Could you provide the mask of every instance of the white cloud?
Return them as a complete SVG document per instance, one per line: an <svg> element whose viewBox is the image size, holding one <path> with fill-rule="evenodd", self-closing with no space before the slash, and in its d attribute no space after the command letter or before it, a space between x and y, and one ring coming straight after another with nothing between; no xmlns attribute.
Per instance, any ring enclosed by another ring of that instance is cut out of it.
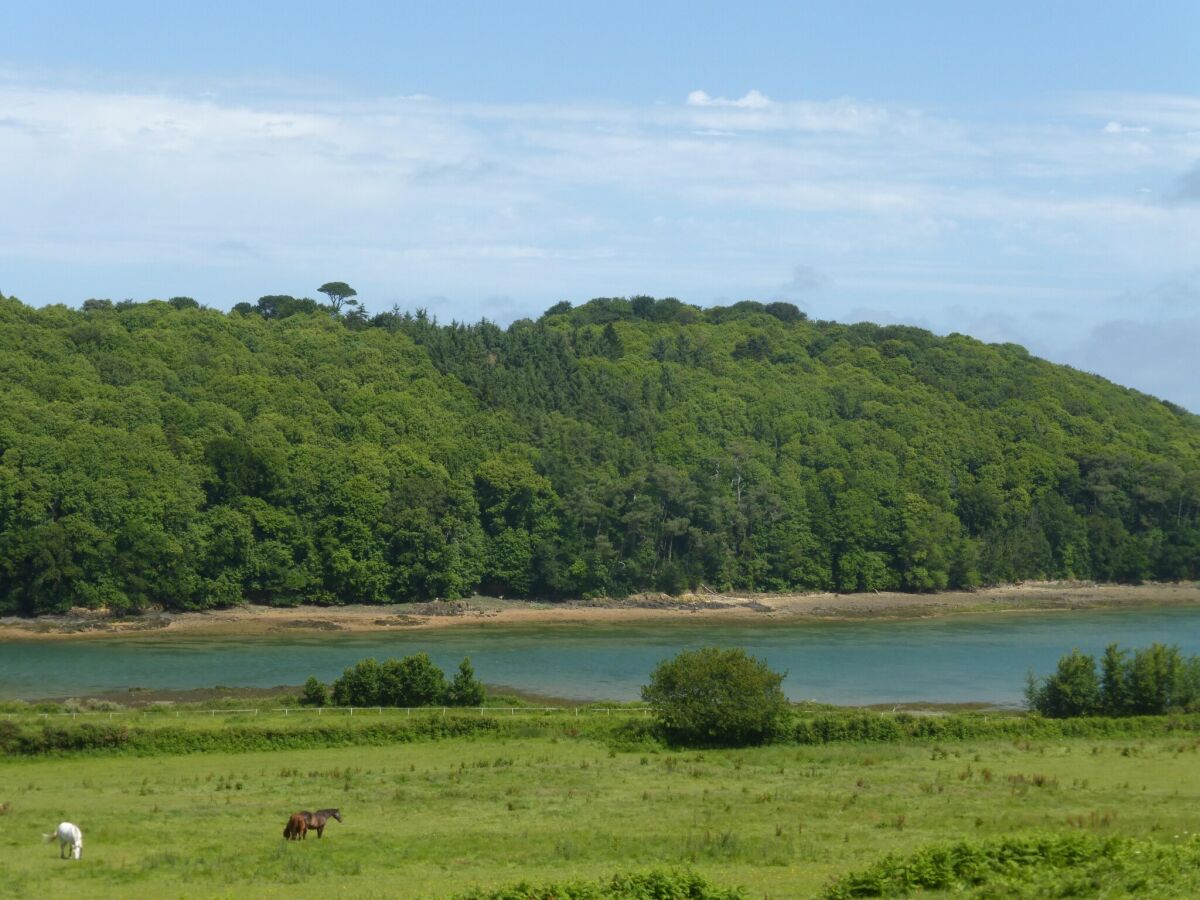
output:
<svg viewBox="0 0 1200 900"><path fill-rule="evenodd" d="M1077 94L1070 103L1074 111L1085 116L1092 116L1115 122L1134 120L1161 128L1185 132L1200 129L1200 97L1183 95L1108 92Z"/></svg>
<svg viewBox="0 0 1200 900"><path fill-rule="evenodd" d="M753 89L737 99L728 99L724 97L713 97L702 90L696 90L689 93L686 99L686 105L694 107L720 107L759 110L772 106L772 102L769 97L757 90Z"/></svg>
<svg viewBox="0 0 1200 900"><path fill-rule="evenodd" d="M1126 126L1114 120L1110 120L1103 128L1104 133L1109 134L1136 133L1147 134L1151 133L1151 128L1143 126Z"/></svg>

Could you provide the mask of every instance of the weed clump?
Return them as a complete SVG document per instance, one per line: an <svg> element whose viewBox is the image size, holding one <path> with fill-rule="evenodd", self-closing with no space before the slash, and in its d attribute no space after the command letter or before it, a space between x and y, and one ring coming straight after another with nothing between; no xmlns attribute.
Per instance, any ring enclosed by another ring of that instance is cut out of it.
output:
<svg viewBox="0 0 1200 900"><path fill-rule="evenodd" d="M651 897L657 900L746 900L749 896L743 889L718 887L696 873L671 873L655 871L646 873L619 874L597 881L576 881L534 885L528 882L521 882L508 887L496 889L477 888L454 896L453 900L644 900Z"/></svg>
<svg viewBox="0 0 1200 900"><path fill-rule="evenodd" d="M1165 844L1077 833L1061 835L1026 835L985 842L962 842L929 846L910 854L891 853L864 869L838 877L824 891L825 900L843 900L847 898L904 896L923 891L951 891L971 896L1065 897L1070 896L1193 896L1200 887L1200 841L1194 838L1183 844Z"/></svg>

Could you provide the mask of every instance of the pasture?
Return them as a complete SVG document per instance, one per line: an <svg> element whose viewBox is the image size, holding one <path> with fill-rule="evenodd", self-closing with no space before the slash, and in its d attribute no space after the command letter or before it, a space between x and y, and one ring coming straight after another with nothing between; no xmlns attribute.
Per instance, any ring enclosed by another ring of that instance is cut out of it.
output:
<svg viewBox="0 0 1200 900"><path fill-rule="evenodd" d="M618 749L603 729L540 729L534 721L527 730L396 744L169 755L95 754L4 759L0 770L0 894L15 896L96 897L293 897L297 894L363 897L444 897L476 885L599 877L622 871L667 868L692 869L719 884L745 886L753 896L777 898L814 896L836 875L868 865L890 850L909 852L930 843L996 837L1017 832L1091 832L1179 842L1200 828L1200 741L1194 735L1144 738L1054 738L874 744L778 745L742 750L671 751L652 746ZM323 839L285 842L281 834L289 812L339 806L346 821L330 823ZM84 859L66 862L39 837L65 818L84 828Z"/></svg>

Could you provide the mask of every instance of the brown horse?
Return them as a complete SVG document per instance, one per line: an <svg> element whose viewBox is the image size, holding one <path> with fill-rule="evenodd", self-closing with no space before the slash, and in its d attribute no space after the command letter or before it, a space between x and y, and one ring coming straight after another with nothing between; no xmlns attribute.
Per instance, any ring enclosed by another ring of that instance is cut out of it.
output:
<svg viewBox="0 0 1200 900"><path fill-rule="evenodd" d="M342 818L338 809L334 808L328 808L319 810L315 812L303 811L299 814L304 817L308 827L316 830L319 838L323 837L323 831L329 819L334 819L342 823Z"/></svg>
<svg viewBox="0 0 1200 900"><path fill-rule="evenodd" d="M301 840L306 838L306 833L308 829L308 823L304 813L295 813L290 816L283 832L283 838L290 840Z"/></svg>

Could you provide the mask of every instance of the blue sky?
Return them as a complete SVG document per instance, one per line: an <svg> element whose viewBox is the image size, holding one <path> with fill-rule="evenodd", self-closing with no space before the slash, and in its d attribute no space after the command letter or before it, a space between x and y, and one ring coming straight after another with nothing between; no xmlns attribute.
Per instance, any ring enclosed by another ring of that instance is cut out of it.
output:
<svg viewBox="0 0 1200 900"><path fill-rule="evenodd" d="M324 280L349 280L371 310L424 305L442 318L511 320L564 300L651 292L705 305L744 299L791 299L815 317L904 323L1025 344L1036 353L1200 409L1200 3L819 4L325 3L118 4L22 4L6 11L0 32L0 290L35 304L187 294L221 309L266 293L311 294Z"/></svg>

